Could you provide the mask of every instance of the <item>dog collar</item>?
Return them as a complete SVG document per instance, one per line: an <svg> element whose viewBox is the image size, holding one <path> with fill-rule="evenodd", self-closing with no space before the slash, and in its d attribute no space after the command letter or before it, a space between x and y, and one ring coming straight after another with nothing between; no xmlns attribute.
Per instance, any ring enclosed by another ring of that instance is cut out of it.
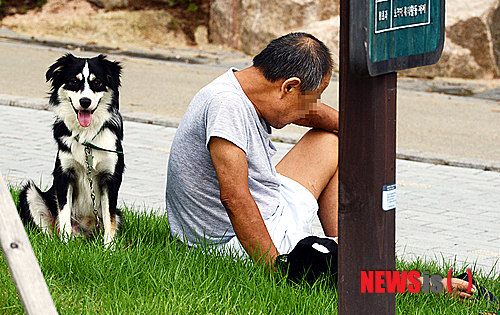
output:
<svg viewBox="0 0 500 315"><path fill-rule="evenodd" d="M75 135L74 138L77 142L84 146L98 150L103 151L120 154L123 154L123 151L113 150L100 147L90 142L84 141L86 142L80 143L79 136L80 135ZM104 125L103 125L98 132L91 140L92 141L97 137L104 128Z"/></svg>

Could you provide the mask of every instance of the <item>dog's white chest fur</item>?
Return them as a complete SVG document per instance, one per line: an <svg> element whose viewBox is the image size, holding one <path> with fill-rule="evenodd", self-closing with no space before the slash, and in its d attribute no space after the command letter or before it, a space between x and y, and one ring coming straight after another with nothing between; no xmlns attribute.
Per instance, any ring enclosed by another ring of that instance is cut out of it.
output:
<svg viewBox="0 0 500 315"><path fill-rule="evenodd" d="M86 167L87 156L86 155L84 142L91 143L98 147L110 150L116 150L116 137L110 130L104 130L94 138L91 138L85 134L79 134L79 142L73 136L69 137L65 137L64 142L69 147L71 148L71 154L62 152L60 156L62 165L65 170L72 168L76 168L77 165ZM97 173L101 173L105 172L112 174L118 158L117 154L115 153L91 148L92 157L92 169Z"/></svg>
<svg viewBox="0 0 500 315"><path fill-rule="evenodd" d="M71 216L75 219L79 220L93 214L93 206L91 196L90 184L88 178L87 156L85 152L85 147L81 142L86 141L80 138L80 144L72 137L67 137L63 140L71 149L71 153L59 151L59 157L63 171L68 172L74 171L76 180L73 188L73 201L67 201L73 204ZM93 187L95 196L96 208L101 209L102 194L99 184L99 177L105 174L112 175L119 156L115 153L90 148L90 152L92 156L91 174L93 182ZM115 150L116 137L109 130L105 130L95 138L92 143L100 147Z"/></svg>

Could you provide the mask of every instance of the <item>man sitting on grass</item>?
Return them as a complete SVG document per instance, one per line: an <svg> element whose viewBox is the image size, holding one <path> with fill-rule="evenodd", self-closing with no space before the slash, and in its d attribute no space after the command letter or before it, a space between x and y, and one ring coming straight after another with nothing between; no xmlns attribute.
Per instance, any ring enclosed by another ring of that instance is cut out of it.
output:
<svg viewBox="0 0 500 315"><path fill-rule="evenodd" d="M336 110L320 102L321 95L329 84L332 72L332 61L329 49L319 40L307 33L292 33L274 40L253 59L253 65L243 70L232 68L198 92L190 104L179 126L171 148L168 166L166 197L168 219L173 235L190 246L202 244L249 255L253 260L271 266L278 255L289 253L298 242L311 234L313 216L318 215L326 237L337 237L338 171L338 138L339 116ZM291 123L303 126L312 127L275 167L270 160L277 150L270 139L272 127L279 129Z"/></svg>
<svg viewBox="0 0 500 315"><path fill-rule="evenodd" d="M203 242L248 253L253 259L271 265L280 253L288 253L302 239L310 235L313 216L317 213L327 236L337 237L337 161L338 139L334 132L338 129L338 112L318 100L330 82L332 62L328 48L321 42L309 34L293 33L272 41L253 61L253 66L240 71L233 68L202 89L194 98L181 121L171 148L168 168L166 198L169 222L174 236L193 246ZM275 168L270 160L277 150L270 139L272 127L279 129L291 123L312 127Z"/></svg>

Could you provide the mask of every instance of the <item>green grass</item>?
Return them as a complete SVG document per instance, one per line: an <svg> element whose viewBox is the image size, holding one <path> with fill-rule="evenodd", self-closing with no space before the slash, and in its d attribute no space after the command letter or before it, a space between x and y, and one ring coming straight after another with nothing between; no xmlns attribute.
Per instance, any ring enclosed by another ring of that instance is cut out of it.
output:
<svg viewBox="0 0 500 315"><path fill-rule="evenodd" d="M34 232L28 234L57 308L60 314L337 314L337 296L335 288L331 288L320 282L312 286L305 284L292 286L281 276L246 261L215 254L209 255L201 249L188 249L171 238L166 217L160 215L135 213L132 209L124 209L124 224L114 251L105 251L101 242L76 239L65 244ZM397 314L475 314L492 308L480 301L463 302L446 295L422 294L397 294ZM23 309L3 257L0 260L0 314L24 314ZM428 270L446 275L449 268L459 271L471 266L457 266L447 263L417 261L411 262L397 261L398 270ZM500 290L498 278L478 272L475 276L498 297ZM14 187L11 191L17 201L17 191Z"/></svg>

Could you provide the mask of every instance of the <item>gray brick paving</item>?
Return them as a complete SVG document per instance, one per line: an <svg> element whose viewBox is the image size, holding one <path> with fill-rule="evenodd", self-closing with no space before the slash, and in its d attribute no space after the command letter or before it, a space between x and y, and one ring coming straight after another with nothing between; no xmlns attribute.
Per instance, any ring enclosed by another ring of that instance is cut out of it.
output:
<svg viewBox="0 0 500 315"><path fill-rule="evenodd" d="M500 258L500 173L481 170L447 166L401 160L397 160L397 179L398 187L396 216L397 256L406 259L424 258L455 263L457 268L467 266L489 272L494 268L494 273L500 270L497 262ZM8 182L16 185L30 178L45 188L50 185L52 180L51 173L55 156L56 145L52 139L51 124L53 117L51 112L0 105L0 170ZM164 199L166 166L171 143L175 133L175 128L126 121L124 146L126 167L123 183L119 196L120 204L132 207L138 211L164 211L165 205ZM273 158L276 164L292 145L284 143L275 143L279 153ZM314 231L319 234L321 230L316 220Z"/></svg>

